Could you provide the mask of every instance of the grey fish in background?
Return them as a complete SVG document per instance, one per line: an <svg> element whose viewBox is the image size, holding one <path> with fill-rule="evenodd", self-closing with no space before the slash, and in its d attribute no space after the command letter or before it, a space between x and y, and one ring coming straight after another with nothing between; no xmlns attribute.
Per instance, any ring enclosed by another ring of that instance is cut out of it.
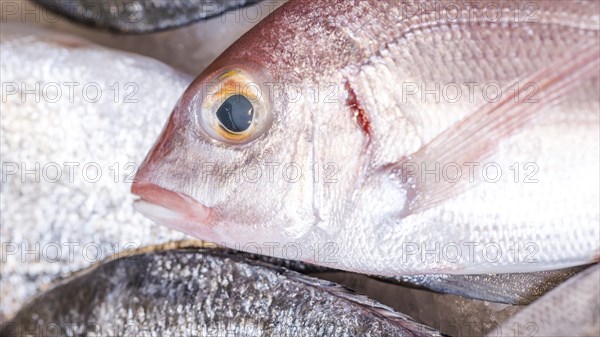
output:
<svg viewBox="0 0 600 337"><path fill-rule="evenodd" d="M518 313L496 329L487 335L491 337L508 336L514 337L529 336L575 336L579 337L588 336L600 336L600 265L596 264L575 276Z"/></svg>
<svg viewBox="0 0 600 337"><path fill-rule="evenodd" d="M14 319L3 327L2 336L29 336L51 328L60 335L90 336L95 335L144 335L169 336L189 335L232 336L393 336L440 336L434 330L413 321L410 317L397 313L385 306L333 283L302 275L286 269L246 258L240 253L228 253L221 250L175 250L163 252L137 255L104 263L61 284L36 298L19 312Z"/></svg>
<svg viewBox="0 0 600 337"><path fill-rule="evenodd" d="M430 274L426 275L410 275L391 278L379 278L384 281L422 289L427 289L435 292L452 294L474 299L518 305L525 305L530 303L586 268L586 266L575 267L557 270L528 273L465 275Z"/></svg>
<svg viewBox="0 0 600 337"><path fill-rule="evenodd" d="M433 1L434 9L420 7L421 2L381 1L289 1L239 39L192 83L175 107L162 134L140 168L131 191L140 197L135 207L153 220L199 238L239 249L260 244L264 253L350 271L391 277L410 274L472 274L537 272L597 262L600 250L599 204L600 136L597 126L600 122L600 1ZM489 17L490 5L497 15Z"/></svg>
<svg viewBox="0 0 600 337"><path fill-rule="evenodd" d="M56 31L84 37L90 41L107 47L136 53L152 57L166 63L174 68L195 76L203 70L219 55L237 39L276 8L285 2L281 0L274 0L262 1L253 5L226 12L221 15L186 26L165 31L140 35L122 34L117 34L74 23L45 9L28 0L0 0L2 22L14 22L25 23L48 30Z"/></svg>
<svg viewBox="0 0 600 337"><path fill-rule="evenodd" d="M62 15L76 22L121 33L150 33L188 25L200 20L205 20L229 11L256 3L260 0L186 0L182 1L162 0L72 0L68 1L56 0L33 0L38 4L52 11Z"/></svg>
<svg viewBox="0 0 600 337"><path fill-rule="evenodd" d="M128 192L136 169L153 140L159 134L170 109L189 83L190 78L159 62L146 57L99 47L79 38L62 34L45 33L28 25L3 23L0 35L0 71L2 75L2 100L0 104L0 151L2 179L0 187L0 235L2 242L0 257L0 318L8 318L45 284L99 261L110 255L147 245L186 238L182 234L154 224L132 210L133 199Z"/></svg>

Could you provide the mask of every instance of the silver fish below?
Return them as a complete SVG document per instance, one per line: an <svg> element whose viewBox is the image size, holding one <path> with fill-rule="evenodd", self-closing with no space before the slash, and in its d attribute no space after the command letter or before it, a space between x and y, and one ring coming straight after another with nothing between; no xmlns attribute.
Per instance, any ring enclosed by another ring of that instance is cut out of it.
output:
<svg viewBox="0 0 600 337"><path fill-rule="evenodd" d="M201 249L197 250L175 250L129 256L104 263L79 274L37 297L19 311L15 318L3 326L2 336L36 336L51 329L61 336L125 335L188 336L364 336L439 336L439 333L385 306L333 283L306 276L287 269L244 257L242 253L220 250Z"/></svg>

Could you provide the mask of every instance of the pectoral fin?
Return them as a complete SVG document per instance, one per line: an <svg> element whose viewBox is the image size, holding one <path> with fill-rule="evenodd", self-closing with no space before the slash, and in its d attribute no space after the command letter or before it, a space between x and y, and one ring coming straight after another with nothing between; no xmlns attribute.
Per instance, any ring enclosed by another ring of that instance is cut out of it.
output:
<svg viewBox="0 0 600 337"><path fill-rule="evenodd" d="M495 103L487 103L438 135L433 140L399 163L391 168L408 190L408 200L403 211L404 216L431 208L456 195L476 185L481 178L464 175L456 180L450 181L438 178L422 179L423 175L419 175L418 170L424 167L430 168L451 163L468 167L470 163L478 163L483 161L495 152L501 142L517 132L541 114L547 107L557 103L570 92L588 79L598 75L600 68L600 47L596 43L580 51L573 58L572 54L553 63L532 74L517 81L518 89L505 88L502 93L510 93Z"/></svg>

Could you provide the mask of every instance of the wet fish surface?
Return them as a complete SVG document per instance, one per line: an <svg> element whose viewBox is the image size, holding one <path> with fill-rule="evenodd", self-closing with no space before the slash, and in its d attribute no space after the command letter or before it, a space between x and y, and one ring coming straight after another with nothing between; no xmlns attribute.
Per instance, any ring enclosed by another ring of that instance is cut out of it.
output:
<svg viewBox="0 0 600 337"><path fill-rule="evenodd" d="M134 212L129 191L134 172L143 159L143 149L150 147L154 137L158 136L167 113L190 82L190 77L150 58L100 47L75 36L45 32L27 25L3 23L0 35L0 70L2 74L2 101L0 105L0 159L2 167L2 180L0 186L0 235L2 243L0 267L0 318L9 318L44 285L114 254L152 244L184 239L186 235L155 224Z"/></svg>
<svg viewBox="0 0 600 337"><path fill-rule="evenodd" d="M235 9L253 4L260 0L202 0L182 1L160 0L78 0L70 1L48 0L33 0L45 8L62 15L76 22L121 33L144 33L161 31L190 24L200 20L205 20Z"/></svg>
<svg viewBox="0 0 600 337"><path fill-rule="evenodd" d="M361 274L346 272L323 272L316 274L317 277L341 284L352 289L413 318L419 322L436 329L445 334L455 337L474 337L483 336L508 320L526 306L513 305L468 298L450 294L444 294L386 282Z"/></svg>
<svg viewBox="0 0 600 337"><path fill-rule="evenodd" d="M440 293L452 294L474 299L517 305L527 305L540 297L583 270L588 266L578 266L565 269L527 273L491 274L469 275L450 275L438 274L402 276L393 278L382 278L382 280L395 284L399 284L420 289L426 289Z"/></svg>
<svg viewBox="0 0 600 337"><path fill-rule="evenodd" d="M596 264L585 270L519 312L486 336L600 336L600 265Z"/></svg>
<svg viewBox="0 0 600 337"><path fill-rule="evenodd" d="M564 268L596 262L600 251L599 208L599 115L600 3L593 1L534 1L504 2L432 1L425 10L416 2L386 1L290 1L275 11L230 47L190 85L174 109L162 134L138 171L132 192L140 197L135 208L160 223L209 241L244 250L260 246L264 254L314 263L335 268L373 275L526 273ZM449 89L462 91L462 96L448 96ZM498 9L490 20L487 5ZM498 96L486 91L493 86Z"/></svg>
<svg viewBox="0 0 600 337"><path fill-rule="evenodd" d="M131 256L104 263L66 282L39 296L21 310L14 319L3 327L2 336L30 336L51 326L60 335L90 336L95 334L116 336L149 334L164 336L186 335L239 336L440 336L437 332L415 322L410 318L333 283L320 280L262 262L246 259L240 252L228 253L222 250L174 250L163 252Z"/></svg>

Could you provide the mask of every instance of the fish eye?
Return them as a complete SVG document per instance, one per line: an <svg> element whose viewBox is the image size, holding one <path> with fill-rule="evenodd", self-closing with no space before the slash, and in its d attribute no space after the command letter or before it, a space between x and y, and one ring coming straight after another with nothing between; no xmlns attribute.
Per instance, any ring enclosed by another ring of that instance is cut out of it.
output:
<svg viewBox="0 0 600 337"><path fill-rule="evenodd" d="M244 144L250 142L266 132L270 125L272 120L268 96L268 92L264 90L258 76L250 74L240 69L228 69L221 71L203 90L201 105L195 107L200 124L206 133L216 140L229 144Z"/></svg>
<svg viewBox="0 0 600 337"><path fill-rule="evenodd" d="M227 131L233 133L239 133L248 129L251 124L253 116L253 104L244 96L237 94L226 99L217 110L216 114L221 126Z"/></svg>

